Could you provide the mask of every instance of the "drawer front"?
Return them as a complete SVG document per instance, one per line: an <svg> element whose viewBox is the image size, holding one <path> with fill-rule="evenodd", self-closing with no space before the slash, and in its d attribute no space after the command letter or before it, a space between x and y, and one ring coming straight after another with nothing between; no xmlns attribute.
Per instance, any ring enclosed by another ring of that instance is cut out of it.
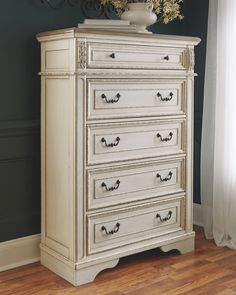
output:
<svg viewBox="0 0 236 295"><path fill-rule="evenodd" d="M99 169L95 169L88 170L88 180L87 184L88 198L88 209L93 209L107 207L105 206L117 205L128 202L151 198L152 197L162 196L175 193L183 192L185 188L183 179L185 174L184 167L184 159L180 159L167 162L157 163L159 162L151 162L140 165L131 165L114 168Z"/></svg>
<svg viewBox="0 0 236 295"><path fill-rule="evenodd" d="M182 137L184 121L179 121L156 123L150 122L145 123L136 122L132 124L125 125L119 124L120 125L98 126L88 126L88 164L93 164L118 161L149 157L160 156L182 153L183 151L183 142Z"/></svg>
<svg viewBox="0 0 236 295"><path fill-rule="evenodd" d="M183 114L185 111L185 90L184 92L185 82L182 80L157 80L153 81L141 80L88 80L88 102L87 109L88 119L109 118L133 116L171 115L176 114Z"/></svg>
<svg viewBox="0 0 236 295"><path fill-rule="evenodd" d="M152 204L144 206L135 207L121 211L100 214L98 215L88 215L88 252L90 254L111 249L143 240L152 238L175 231L180 230L183 225L181 221L182 200L176 200L162 205Z"/></svg>
<svg viewBox="0 0 236 295"><path fill-rule="evenodd" d="M88 43L88 55L87 68L121 68L128 69L132 68L143 69L186 69L186 48L174 48L166 47L150 46L134 45L118 44L106 43L108 44L100 43Z"/></svg>

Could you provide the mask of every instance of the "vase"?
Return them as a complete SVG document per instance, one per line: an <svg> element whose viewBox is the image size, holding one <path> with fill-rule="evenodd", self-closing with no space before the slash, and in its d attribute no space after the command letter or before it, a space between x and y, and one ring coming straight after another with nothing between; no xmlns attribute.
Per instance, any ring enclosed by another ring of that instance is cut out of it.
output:
<svg viewBox="0 0 236 295"><path fill-rule="evenodd" d="M151 33L145 28L153 24L157 21L157 17L155 13L153 11L153 5L149 3L129 3L128 6L127 10L122 13L121 18L123 20L127 20L131 22L129 23L136 25L136 27L137 33Z"/></svg>

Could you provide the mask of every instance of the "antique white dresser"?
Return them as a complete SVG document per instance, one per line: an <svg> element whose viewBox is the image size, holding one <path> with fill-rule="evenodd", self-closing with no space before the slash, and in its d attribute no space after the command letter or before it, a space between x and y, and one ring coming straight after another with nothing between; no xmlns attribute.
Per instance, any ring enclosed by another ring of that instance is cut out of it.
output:
<svg viewBox="0 0 236 295"><path fill-rule="evenodd" d="M41 86L42 186L42 226L41 263L76 286L93 281L98 273L104 269L114 267L122 257L146 250L159 247L165 252L176 248L182 253L194 250L194 235L192 224L193 99L194 79L194 46L200 42L199 38L144 34L131 34L85 30L74 28L39 34L38 39L41 43Z"/></svg>

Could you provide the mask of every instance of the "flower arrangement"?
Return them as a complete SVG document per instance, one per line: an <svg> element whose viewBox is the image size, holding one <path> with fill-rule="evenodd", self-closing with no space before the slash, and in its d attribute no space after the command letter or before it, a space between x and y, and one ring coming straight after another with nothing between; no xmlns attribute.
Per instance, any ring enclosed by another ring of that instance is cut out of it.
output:
<svg viewBox="0 0 236 295"><path fill-rule="evenodd" d="M103 5L107 5L111 4L114 7L117 14L119 16L126 10L129 3L148 3L152 5L153 5L153 11L157 16L157 21L162 22L166 24L176 19L182 20L183 16L181 12L181 2L183 2L183 0L101 0L101 4Z"/></svg>

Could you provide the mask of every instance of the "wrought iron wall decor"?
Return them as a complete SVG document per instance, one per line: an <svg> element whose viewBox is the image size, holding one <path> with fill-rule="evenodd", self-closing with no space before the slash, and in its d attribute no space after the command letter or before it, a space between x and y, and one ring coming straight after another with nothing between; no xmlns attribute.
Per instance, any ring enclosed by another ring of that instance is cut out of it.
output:
<svg viewBox="0 0 236 295"><path fill-rule="evenodd" d="M112 5L101 5L101 4L100 0L39 0L41 4L53 9L58 9L62 7L67 4L68 5L72 7L74 7L78 6L81 10L86 18L100 18L100 19L104 18L109 19L113 19L117 18L114 8Z"/></svg>
<svg viewBox="0 0 236 295"><path fill-rule="evenodd" d="M88 18L100 18L113 19L117 18L114 7L111 5L101 5L101 1L99 0L81 0L81 7L84 15Z"/></svg>
<svg viewBox="0 0 236 295"><path fill-rule="evenodd" d="M65 4L67 4L73 7L74 6L76 6L79 2L79 0L40 0L41 3L44 4L53 9L56 9L64 5Z"/></svg>

